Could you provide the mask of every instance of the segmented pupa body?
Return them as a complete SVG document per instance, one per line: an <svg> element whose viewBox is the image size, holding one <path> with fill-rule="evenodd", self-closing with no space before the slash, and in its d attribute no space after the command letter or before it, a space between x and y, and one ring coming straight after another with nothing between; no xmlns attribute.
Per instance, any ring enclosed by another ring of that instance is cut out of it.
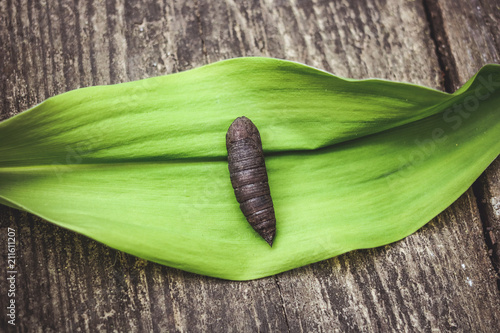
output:
<svg viewBox="0 0 500 333"><path fill-rule="evenodd" d="M259 132L255 125L247 117L239 117L233 121L226 135L226 146L228 153L228 164L232 186L233 186L236 198L239 203L242 211L250 225L263 237L270 246L272 246L276 230L276 222L272 198L271 197L261 140Z"/></svg>

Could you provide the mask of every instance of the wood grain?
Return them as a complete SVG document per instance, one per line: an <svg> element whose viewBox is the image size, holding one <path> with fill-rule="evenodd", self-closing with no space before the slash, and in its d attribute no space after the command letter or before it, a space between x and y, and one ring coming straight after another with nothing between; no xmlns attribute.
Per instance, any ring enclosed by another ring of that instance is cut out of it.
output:
<svg viewBox="0 0 500 333"><path fill-rule="evenodd" d="M145 261L109 248L85 237L57 227L30 214L0 206L0 232L3 243L7 227L15 228L18 235L18 324L9 330L21 332L123 331L130 332L190 331L265 332L335 331L408 332L454 331L496 332L500 330L500 302L495 273L484 238L481 218L494 220L498 215L498 160L477 185L482 215L471 189L449 208L416 233L399 242L381 248L357 251L269 278L245 282L230 282L194 275ZM498 62L498 9L495 0L477 0L472 2L380 0L354 1L208 1L45 0L41 1L4 0L0 2L0 119L6 119L58 93L84 86L122 82L181 71L230 57L260 55L299 61L348 77L359 78L378 77L421 84L440 89L453 88L463 83L485 62ZM6 281L3 274L0 280L0 306L5 309ZM0 327L7 327L6 318L2 313Z"/></svg>

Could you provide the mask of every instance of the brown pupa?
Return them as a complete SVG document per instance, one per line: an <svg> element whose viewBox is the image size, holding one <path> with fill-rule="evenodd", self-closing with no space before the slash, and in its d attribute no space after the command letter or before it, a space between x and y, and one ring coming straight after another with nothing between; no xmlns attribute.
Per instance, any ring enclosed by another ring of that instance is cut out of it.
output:
<svg viewBox="0 0 500 333"><path fill-rule="evenodd" d="M263 237L270 246L272 246L276 230L276 222L272 199L271 197L261 140L259 132L255 125L247 117L239 117L233 121L226 134L226 146L228 153L228 164L232 186L233 186L236 198L240 204L240 208L251 226Z"/></svg>

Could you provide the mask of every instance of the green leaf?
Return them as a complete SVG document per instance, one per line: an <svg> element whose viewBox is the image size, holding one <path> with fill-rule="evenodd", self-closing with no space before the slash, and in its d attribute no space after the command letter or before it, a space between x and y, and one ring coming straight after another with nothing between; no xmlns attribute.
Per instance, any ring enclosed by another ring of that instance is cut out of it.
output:
<svg viewBox="0 0 500 333"><path fill-rule="evenodd" d="M500 152L500 65L487 65L455 94L449 94L414 85L378 80L348 80L296 63L266 58L240 58L220 62L181 73L117 85L83 88L53 97L27 111L0 123L0 203L28 211L56 224L83 234L117 249L157 262L188 271L226 279L243 280L263 277L335 256L354 249L374 247L394 242L414 232L447 207L463 193ZM230 182L226 159L225 134L232 120L244 114L260 129L277 220L277 233L272 249L247 223L237 204Z"/></svg>

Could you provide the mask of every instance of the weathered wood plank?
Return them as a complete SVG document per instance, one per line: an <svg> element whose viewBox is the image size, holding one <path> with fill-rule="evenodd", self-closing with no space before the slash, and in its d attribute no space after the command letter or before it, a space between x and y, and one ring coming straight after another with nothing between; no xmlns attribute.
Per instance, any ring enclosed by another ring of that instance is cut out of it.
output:
<svg viewBox="0 0 500 333"><path fill-rule="evenodd" d="M1 238L7 227L15 228L18 235L18 310L17 331L235 331L448 331L452 330L494 332L499 328L499 297L482 233L482 227L472 191L468 191L451 207L418 232L402 241L383 248L353 252L327 261L268 278L245 282L230 282L189 274L145 261L108 248L87 238L54 226L35 216L0 206ZM184 70L229 57L249 55L263 55L300 61L344 76L360 78L377 77L407 81L443 89L444 83L422 3L399 0L343 1L261 1L239 2L228 0L215 4L209 1L183 2L136 0L26 2L19 0L0 1L0 85L2 99L0 119L5 119L57 93L88 85L115 83ZM480 8L493 8L494 0L480 4ZM484 29L478 20L471 26L474 31ZM450 41L450 51L464 56ZM471 70L468 66L459 67L457 60L456 71ZM1 278L0 290L5 290L5 280ZM499 18L493 17L492 22L498 26ZM7 327L3 315L0 326ZM492 180L491 184L498 187L498 180ZM443 13L443 23L450 19ZM462 72L464 80L471 75Z"/></svg>
<svg viewBox="0 0 500 333"><path fill-rule="evenodd" d="M83 330L84 331L182 331L196 327L211 331L217 331L224 327L237 331L287 331L286 324L281 304L270 300L281 298L274 279L235 284L190 274L147 262L113 250L79 235L55 227L32 215L1 207L2 233L6 234L6 227L14 227L18 234L19 286L17 331L50 332ZM195 4L164 3L156 6L153 2L80 2L76 3L51 1L41 6L21 2L7 3L2 19L8 22L12 12L12 25L0 31L1 45L5 45L4 39L11 43L12 49L2 47L0 63L13 67L1 70L6 83L1 93L9 97L2 110L2 118L7 118L35 104L52 95L83 86L122 82L200 66L207 62L201 48L200 24ZM40 41L47 44L43 68L47 69L48 82L26 58L39 59L43 48L37 44L24 50L25 57L19 57L26 36L38 33L31 30L29 18L16 14L19 10L41 18L36 23L47 35ZM46 87L45 93L38 97L31 88L18 92L29 81L32 86ZM2 316L0 327L7 327L6 317ZM4 278L0 285L6 291Z"/></svg>
<svg viewBox="0 0 500 333"><path fill-rule="evenodd" d="M498 3L488 1L458 2L458 3L448 0L443 0L436 3L437 10L442 14L444 25L440 33L449 45L450 51L450 67L454 65L455 77L450 78L451 84L456 87L461 85L481 67L488 63L500 63L500 8ZM478 199L485 231L486 241L490 249L489 253L498 275L500 267L500 158L496 159L484 173L475 186L475 193ZM494 87L489 87L492 89L496 88L496 94L500 93L500 82L496 82ZM497 276L498 284L500 289L500 277Z"/></svg>

